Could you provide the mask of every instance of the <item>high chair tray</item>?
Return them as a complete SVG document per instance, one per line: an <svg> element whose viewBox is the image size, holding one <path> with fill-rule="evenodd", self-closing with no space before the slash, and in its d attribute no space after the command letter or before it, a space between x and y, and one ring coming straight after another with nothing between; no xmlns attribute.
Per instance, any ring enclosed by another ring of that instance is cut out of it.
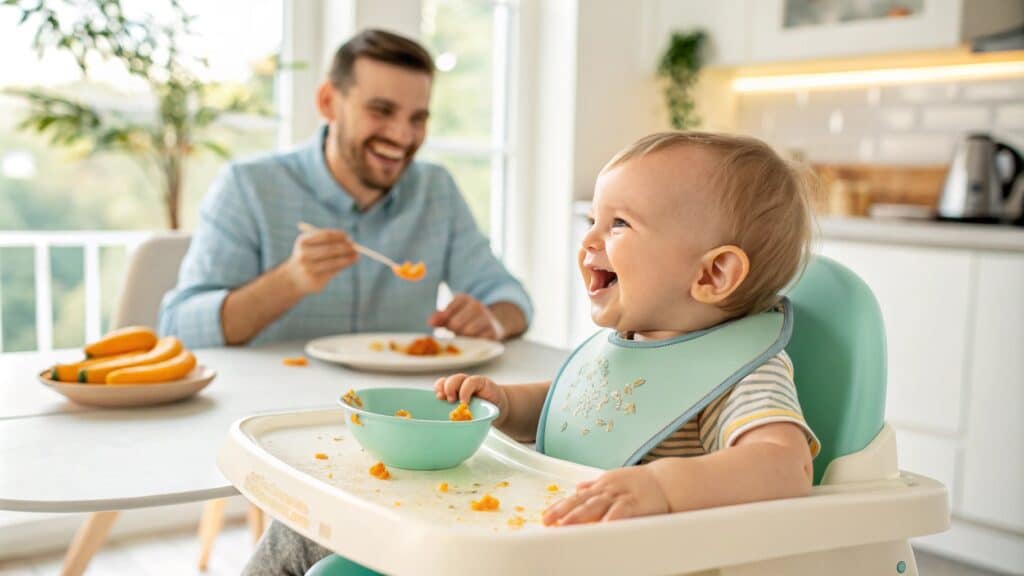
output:
<svg viewBox="0 0 1024 576"><path fill-rule="evenodd" d="M941 530L948 519L944 487L931 479L905 474L894 480L818 489L809 497L578 526L551 528L540 525L541 511L552 502L572 492L577 482L595 477L602 471L541 455L493 429L476 455L454 469L435 471L390 470L392 478L381 481L368 473L375 461L348 432L340 408L250 416L234 423L217 459L222 473L251 501L287 526L356 562L388 574L442 575L557 573L681 573L867 543L899 539ZM497 511L473 511L470 504L488 494L501 502ZM439 490L440 483L448 483L447 493Z"/></svg>

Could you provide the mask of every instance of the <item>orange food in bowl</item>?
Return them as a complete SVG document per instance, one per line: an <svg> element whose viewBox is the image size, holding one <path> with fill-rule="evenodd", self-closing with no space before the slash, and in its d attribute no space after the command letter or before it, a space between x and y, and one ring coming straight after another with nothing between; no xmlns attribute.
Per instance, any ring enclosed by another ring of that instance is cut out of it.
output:
<svg viewBox="0 0 1024 576"><path fill-rule="evenodd" d="M341 399L350 406L353 406L361 408L363 407L363 403L361 399L353 389L348 390Z"/></svg>
<svg viewBox="0 0 1024 576"><path fill-rule="evenodd" d="M466 403L460 403L459 406L450 412L449 417L450 421L468 421L473 419L473 416Z"/></svg>

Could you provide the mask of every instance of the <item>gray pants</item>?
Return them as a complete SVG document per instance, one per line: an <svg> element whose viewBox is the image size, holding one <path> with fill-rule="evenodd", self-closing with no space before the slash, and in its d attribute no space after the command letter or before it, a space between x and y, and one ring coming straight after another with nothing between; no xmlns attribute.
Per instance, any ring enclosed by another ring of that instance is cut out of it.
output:
<svg viewBox="0 0 1024 576"><path fill-rule="evenodd" d="M332 553L329 549L325 548L297 533L277 521L273 521L259 542L256 550L242 572L242 576L302 576L318 561Z"/></svg>

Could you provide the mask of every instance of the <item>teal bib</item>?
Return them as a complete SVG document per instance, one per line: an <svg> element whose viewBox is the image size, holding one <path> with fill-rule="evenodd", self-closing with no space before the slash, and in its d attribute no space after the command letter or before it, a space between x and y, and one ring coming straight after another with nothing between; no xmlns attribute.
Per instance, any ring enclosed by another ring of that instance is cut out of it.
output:
<svg viewBox="0 0 1024 576"><path fill-rule="evenodd" d="M792 330L792 313L790 303L784 299L779 309L730 321L714 327L663 341L626 341L610 330L602 330L580 345L564 363L548 392L538 426L537 449L550 456L604 469L632 465L740 380L782 350L789 340Z"/></svg>

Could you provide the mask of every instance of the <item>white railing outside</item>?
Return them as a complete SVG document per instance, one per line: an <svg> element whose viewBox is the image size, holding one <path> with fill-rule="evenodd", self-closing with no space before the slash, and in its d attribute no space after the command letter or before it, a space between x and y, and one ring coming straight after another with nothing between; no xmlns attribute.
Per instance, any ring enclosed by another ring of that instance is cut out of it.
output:
<svg viewBox="0 0 1024 576"><path fill-rule="evenodd" d="M83 249L84 264L83 268L85 307L85 342L97 340L101 334L101 314L100 249L106 247L124 247L130 255L138 245L153 233L144 231L0 231L0 248L34 248L34 278L35 288L37 349L41 351L51 350L53 346L53 321L52 280L50 262L50 248L55 247L79 247ZM2 306L0 306L0 352L4 351ZM3 287L0 281L0 302L2 302Z"/></svg>

